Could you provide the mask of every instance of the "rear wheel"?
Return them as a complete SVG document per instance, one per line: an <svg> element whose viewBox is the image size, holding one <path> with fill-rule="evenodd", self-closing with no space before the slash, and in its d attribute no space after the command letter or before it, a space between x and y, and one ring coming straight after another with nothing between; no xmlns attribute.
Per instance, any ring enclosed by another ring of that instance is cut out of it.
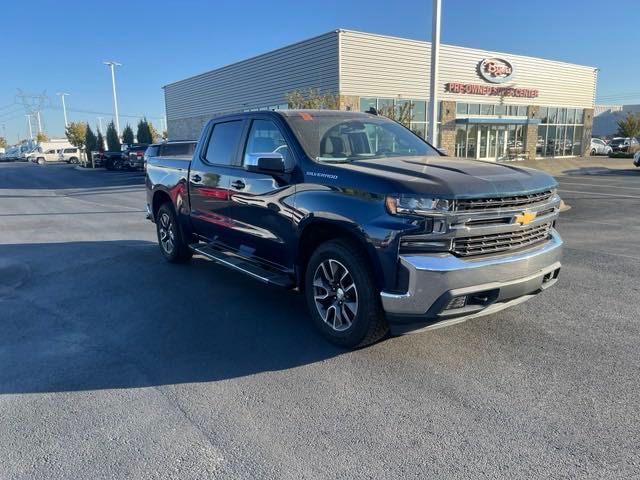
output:
<svg viewBox="0 0 640 480"><path fill-rule="evenodd" d="M592 149L591 152L591 156L595 156L597 153L596 149Z"/></svg>
<svg viewBox="0 0 640 480"><path fill-rule="evenodd" d="M45 159L41 157L37 158L37 163L40 165L44 165L45 161Z"/></svg>
<svg viewBox="0 0 640 480"><path fill-rule="evenodd" d="M72 157L69 159L69 163L72 164L78 164L79 162L78 158L76 157Z"/></svg>
<svg viewBox="0 0 640 480"><path fill-rule="evenodd" d="M159 245L161 250L168 262L175 263L183 263L189 261L193 253L185 241L173 208L170 203L165 203L160 207L156 216L156 226Z"/></svg>
<svg viewBox="0 0 640 480"><path fill-rule="evenodd" d="M327 340L342 346L352 348L369 345L384 337L389 330L368 259L356 245L346 240L331 240L319 246L310 259L305 276L305 293L309 310L314 324Z"/></svg>

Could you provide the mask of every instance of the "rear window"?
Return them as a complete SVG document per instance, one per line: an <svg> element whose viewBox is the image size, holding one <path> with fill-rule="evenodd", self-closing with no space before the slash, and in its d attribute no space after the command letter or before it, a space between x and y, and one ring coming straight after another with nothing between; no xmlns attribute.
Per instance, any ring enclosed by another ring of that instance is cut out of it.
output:
<svg viewBox="0 0 640 480"><path fill-rule="evenodd" d="M164 156L173 157L192 157L193 153L195 149L195 143L191 142L185 142L187 143L182 143L166 144L161 147L161 151L160 155Z"/></svg>
<svg viewBox="0 0 640 480"><path fill-rule="evenodd" d="M159 146L149 146L145 152L145 155L148 157L154 157L158 156Z"/></svg>

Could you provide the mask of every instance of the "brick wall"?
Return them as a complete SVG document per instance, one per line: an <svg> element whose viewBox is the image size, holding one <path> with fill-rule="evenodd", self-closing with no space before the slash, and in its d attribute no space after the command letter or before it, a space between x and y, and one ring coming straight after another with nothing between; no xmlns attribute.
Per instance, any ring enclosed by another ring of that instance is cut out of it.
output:
<svg viewBox="0 0 640 480"><path fill-rule="evenodd" d="M438 136L439 140L438 146L446 150L449 155L454 155L455 149L455 143L456 125L455 121L456 115L456 102L452 101L440 101L439 115L440 123Z"/></svg>

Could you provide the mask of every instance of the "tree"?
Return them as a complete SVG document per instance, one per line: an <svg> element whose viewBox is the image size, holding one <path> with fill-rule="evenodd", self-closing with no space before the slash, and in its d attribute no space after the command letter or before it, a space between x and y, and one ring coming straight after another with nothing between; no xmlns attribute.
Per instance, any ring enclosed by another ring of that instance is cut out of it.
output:
<svg viewBox="0 0 640 480"><path fill-rule="evenodd" d="M130 125L128 123L123 130L122 135L122 143L126 144L130 144L134 143L134 134L132 129Z"/></svg>
<svg viewBox="0 0 640 480"><path fill-rule="evenodd" d="M640 113L628 112L625 118L617 122L618 128L618 135L622 137L633 137L640 136Z"/></svg>
<svg viewBox="0 0 640 480"><path fill-rule="evenodd" d="M49 137L43 132L38 132L36 136L36 141L39 143L43 142L47 142L49 141Z"/></svg>
<svg viewBox="0 0 640 480"><path fill-rule="evenodd" d="M80 149L84 149L87 124L80 122L70 122L65 129L65 133L67 138L72 145Z"/></svg>
<svg viewBox="0 0 640 480"><path fill-rule="evenodd" d="M286 96L289 108L296 109L317 109L340 110L340 96L327 93L321 93L320 89L310 88L304 91L296 90L288 93Z"/></svg>
<svg viewBox="0 0 640 480"><path fill-rule="evenodd" d="M107 127L106 136L107 145L108 151L121 151L121 146L118 134L115 128L114 122L112 120Z"/></svg>
<svg viewBox="0 0 640 480"><path fill-rule="evenodd" d="M378 111L379 115L383 116L402 124L409 128L412 116L411 103L412 102L400 100L395 103L397 104L380 108Z"/></svg>
<svg viewBox="0 0 640 480"><path fill-rule="evenodd" d="M97 142L97 138L90 127L91 126L87 126L85 136L85 142L87 157L87 161L91 163L91 152L95 151L98 145Z"/></svg>
<svg viewBox="0 0 640 480"><path fill-rule="evenodd" d="M100 152L104 152L104 146L105 142L104 141L104 137L99 129L97 131L97 151Z"/></svg>
<svg viewBox="0 0 640 480"><path fill-rule="evenodd" d="M150 133L151 143L155 143L159 140L159 136L158 132L155 128L151 122L148 122L148 125Z"/></svg>
<svg viewBox="0 0 640 480"><path fill-rule="evenodd" d="M155 142L155 138L157 134L151 124L146 118L139 121L137 128L137 142L144 144L150 144Z"/></svg>
<svg viewBox="0 0 640 480"><path fill-rule="evenodd" d="M7 148L8 144L5 137L0 137L0 148Z"/></svg>

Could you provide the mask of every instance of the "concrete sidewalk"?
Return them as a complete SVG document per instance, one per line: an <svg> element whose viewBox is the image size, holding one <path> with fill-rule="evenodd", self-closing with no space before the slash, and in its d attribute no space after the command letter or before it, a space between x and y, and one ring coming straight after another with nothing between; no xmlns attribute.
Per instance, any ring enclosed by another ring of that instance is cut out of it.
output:
<svg viewBox="0 0 640 480"><path fill-rule="evenodd" d="M554 158L534 160L529 160L518 162L509 162L510 164L543 170L555 176L578 174L584 175L592 173L603 172L610 170L637 170L640 177L640 168L636 168L633 164L633 159L615 159L604 156L590 156L588 157L560 158Z"/></svg>

